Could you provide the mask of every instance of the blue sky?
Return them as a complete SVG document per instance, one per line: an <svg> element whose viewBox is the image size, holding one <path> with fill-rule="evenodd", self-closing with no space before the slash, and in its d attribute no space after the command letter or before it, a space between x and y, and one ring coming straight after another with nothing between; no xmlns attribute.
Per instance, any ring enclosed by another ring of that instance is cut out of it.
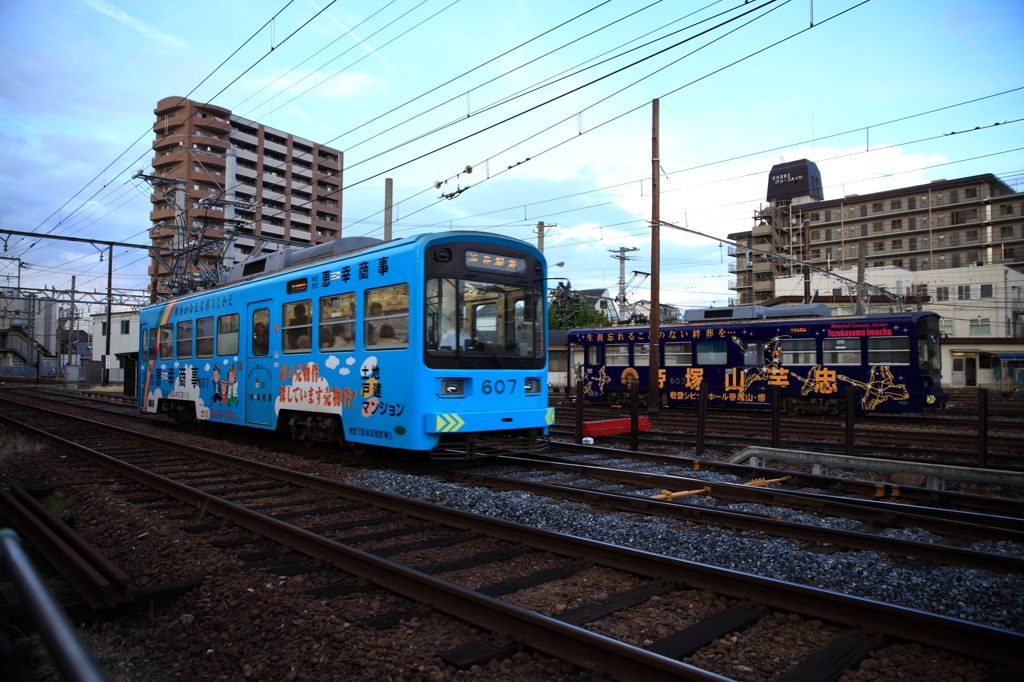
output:
<svg viewBox="0 0 1024 682"><path fill-rule="evenodd" d="M990 172L1024 189L1024 89L1024 3L1010 0L776 0L552 2L448 0L150 2L115 0L0 2L0 228L143 244L149 223L148 187L130 175L149 168L154 104L168 95L211 101L240 115L345 151L343 234L381 236L384 177L395 179L396 237L457 228L496 232L534 241L539 220L549 224L544 251L576 288L617 287L618 263L609 251L637 246L626 266L631 298L648 298L647 282L632 272L650 272L651 99L660 98L661 218L719 238L749 228L767 187L767 172L778 161L811 158L821 169L827 198ZM726 305L729 295L726 250L712 239L662 228L662 301L686 306ZM4 257L23 259L22 285L65 288L104 289L107 264L89 244L6 237ZM142 290L147 283L145 252L115 248L115 286ZM0 287L15 283L14 261L0 260Z"/></svg>

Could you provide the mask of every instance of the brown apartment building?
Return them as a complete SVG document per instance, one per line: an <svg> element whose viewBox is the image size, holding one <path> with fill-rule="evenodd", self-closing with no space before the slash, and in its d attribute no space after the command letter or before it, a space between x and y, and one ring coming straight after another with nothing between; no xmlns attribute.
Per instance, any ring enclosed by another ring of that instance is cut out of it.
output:
<svg viewBox="0 0 1024 682"><path fill-rule="evenodd" d="M151 237L160 254L149 266L154 298L189 290L191 282L208 281L217 270L255 254L292 246L300 247L329 241L341 236L343 152L232 114L229 109L176 97L163 98L155 108L153 175L148 178L154 186Z"/></svg>
<svg viewBox="0 0 1024 682"><path fill-rule="evenodd" d="M1024 273L1024 195L991 173L862 195L851 194L839 199L823 200L821 177L816 165L807 159L775 165L769 175L767 206L756 213L754 230L727 235L738 244L729 250L736 260L728 267L735 277L728 286L736 292L733 304L754 304L776 298L775 278L800 273L799 263L806 259L816 268L829 271L855 268L863 251L866 268L892 266L917 271L1001 264Z"/></svg>

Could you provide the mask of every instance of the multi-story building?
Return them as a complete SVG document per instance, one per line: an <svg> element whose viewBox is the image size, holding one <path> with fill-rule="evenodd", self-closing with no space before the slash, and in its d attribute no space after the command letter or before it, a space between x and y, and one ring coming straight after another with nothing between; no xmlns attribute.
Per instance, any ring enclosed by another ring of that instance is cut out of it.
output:
<svg viewBox="0 0 1024 682"><path fill-rule="evenodd" d="M866 267L894 266L915 271L997 264L1001 263L1024 273L1024 197L991 173L864 195L848 195L841 199L823 200L820 174L812 161L802 160L774 166L770 174L767 206L756 213L754 230L728 235L738 245L729 249L737 260L729 266L736 276L729 286L736 291L735 304L759 303L776 297L775 278L795 274L804 260L820 270L855 268L863 252Z"/></svg>
<svg viewBox="0 0 1024 682"><path fill-rule="evenodd" d="M258 251L321 243L341 236L342 152L232 114L229 109L176 97L163 98L155 108L153 176L147 176L154 186L151 237L158 252L150 267L154 296L187 290L188 282L199 280Z"/></svg>

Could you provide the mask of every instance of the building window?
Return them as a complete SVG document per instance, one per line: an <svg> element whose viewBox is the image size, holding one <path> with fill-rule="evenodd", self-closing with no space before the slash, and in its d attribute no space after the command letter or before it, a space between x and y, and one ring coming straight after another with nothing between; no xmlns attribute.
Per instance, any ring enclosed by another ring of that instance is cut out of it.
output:
<svg viewBox="0 0 1024 682"><path fill-rule="evenodd" d="M958 295L958 300L971 300L971 285L960 285L957 287Z"/></svg>
<svg viewBox="0 0 1024 682"><path fill-rule="evenodd" d="M881 233L884 231L883 224L882 222L877 222L873 223L872 228L874 233Z"/></svg>
<svg viewBox="0 0 1024 682"><path fill-rule="evenodd" d="M979 241L979 230L966 230L966 240L968 243L975 242Z"/></svg>
<svg viewBox="0 0 1024 682"><path fill-rule="evenodd" d="M944 335L949 336L953 336L955 331L954 320L951 318L941 318L939 325L940 332Z"/></svg>
<svg viewBox="0 0 1024 682"><path fill-rule="evenodd" d="M861 205L860 208L859 215L862 217L866 217L868 214L868 210L867 205Z"/></svg>
<svg viewBox="0 0 1024 682"><path fill-rule="evenodd" d="M947 286L940 286L936 288L936 301L948 301L949 299L950 288Z"/></svg>
<svg viewBox="0 0 1024 682"><path fill-rule="evenodd" d="M908 251L917 251L917 237L912 237L908 239Z"/></svg>
<svg viewBox="0 0 1024 682"><path fill-rule="evenodd" d="M902 231L902 219L891 220L891 231Z"/></svg>
<svg viewBox="0 0 1024 682"><path fill-rule="evenodd" d="M890 210L902 210L902 199L895 199L890 202Z"/></svg>
<svg viewBox="0 0 1024 682"><path fill-rule="evenodd" d="M107 333L107 326L106 322L101 322L101 327L100 336L106 337Z"/></svg>
<svg viewBox="0 0 1024 682"><path fill-rule="evenodd" d="M865 223L860 226L860 235L865 237L868 236L868 224Z"/></svg>
<svg viewBox="0 0 1024 682"><path fill-rule="evenodd" d="M895 259L892 261L892 265L898 267L903 267L903 260L901 259Z"/></svg>
<svg viewBox="0 0 1024 682"><path fill-rule="evenodd" d="M978 192L977 188L966 188L964 194L966 199L973 199L978 197Z"/></svg>
<svg viewBox="0 0 1024 682"><path fill-rule="evenodd" d="M818 241L820 238L820 231L816 230L810 232L810 239L813 241Z"/></svg>
<svg viewBox="0 0 1024 682"><path fill-rule="evenodd" d="M1000 216L1010 216L1014 214L1013 208L1013 204L1000 205Z"/></svg>
<svg viewBox="0 0 1024 682"><path fill-rule="evenodd" d="M907 208L912 210L917 208L917 206L916 197L911 197L907 199Z"/></svg>
<svg viewBox="0 0 1024 682"><path fill-rule="evenodd" d="M876 253L883 253L884 251L884 242L879 241L874 243L873 248Z"/></svg>
<svg viewBox="0 0 1024 682"><path fill-rule="evenodd" d="M976 318L969 321L969 335L986 335L991 334L991 318Z"/></svg>
<svg viewBox="0 0 1024 682"><path fill-rule="evenodd" d="M1003 239L1012 239L1014 236L1014 226L1010 225L1011 226L1002 226L1000 229L1000 237Z"/></svg>
<svg viewBox="0 0 1024 682"><path fill-rule="evenodd" d="M980 297L984 299L985 298L992 298L994 294L994 285L990 284L982 284L980 287Z"/></svg>
<svg viewBox="0 0 1024 682"><path fill-rule="evenodd" d="M820 214L817 212L815 212L810 214L809 220L812 222L818 222L820 219Z"/></svg>
<svg viewBox="0 0 1024 682"><path fill-rule="evenodd" d="M903 239L894 239L892 241L891 248L893 252L899 251L903 250Z"/></svg>
<svg viewBox="0 0 1024 682"><path fill-rule="evenodd" d="M910 217L912 218L908 218L908 230L913 230L917 228L917 218L915 217Z"/></svg>
<svg viewBox="0 0 1024 682"><path fill-rule="evenodd" d="M833 288L832 293L833 297L840 297L843 295L843 291L841 287L839 288Z"/></svg>
<svg viewBox="0 0 1024 682"><path fill-rule="evenodd" d="M959 190L951 190L949 196L949 203L954 204L959 202Z"/></svg>
<svg viewBox="0 0 1024 682"><path fill-rule="evenodd" d="M130 320L121 320L120 323L120 331L121 335L128 335L130 332Z"/></svg>
<svg viewBox="0 0 1024 682"><path fill-rule="evenodd" d="M883 203L885 202L877 202L872 204L872 213L879 213L883 212L884 208Z"/></svg>

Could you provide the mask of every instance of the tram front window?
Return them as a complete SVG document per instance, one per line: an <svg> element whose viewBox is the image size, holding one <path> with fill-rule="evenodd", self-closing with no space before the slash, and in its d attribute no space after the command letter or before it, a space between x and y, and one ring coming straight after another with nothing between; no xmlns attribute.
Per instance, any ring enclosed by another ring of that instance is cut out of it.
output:
<svg viewBox="0 0 1024 682"><path fill-rule="evenodd" d="M430 357L476 358L492 357L500 364L501 358L543 358L543 301L539 289L510 284L445 278L428 279L426 291L425 348Z"/></svg>

